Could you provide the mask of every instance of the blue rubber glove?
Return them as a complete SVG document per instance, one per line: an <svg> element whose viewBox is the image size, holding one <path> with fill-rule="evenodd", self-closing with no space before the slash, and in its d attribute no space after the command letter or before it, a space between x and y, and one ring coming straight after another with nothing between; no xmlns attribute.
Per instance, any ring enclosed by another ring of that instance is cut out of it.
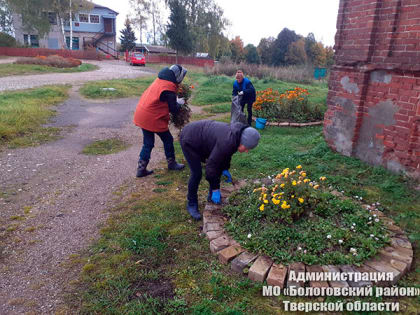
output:
<svg viewBox="0 0 420 315"><path fill-rule="evenodd" d="M213 190L212 192L212 196L211 198L212 202L216 204L220 204L221 202L221 195L220 190Z"/></svg>
<svg viewBox="0 0 420 315"><path fill-rule="evenodd" d="M228 170L224 170L222 173L223 176L227 177L226 181L224 182L228 183L232 183L232 177L229 171Z"/></svg>

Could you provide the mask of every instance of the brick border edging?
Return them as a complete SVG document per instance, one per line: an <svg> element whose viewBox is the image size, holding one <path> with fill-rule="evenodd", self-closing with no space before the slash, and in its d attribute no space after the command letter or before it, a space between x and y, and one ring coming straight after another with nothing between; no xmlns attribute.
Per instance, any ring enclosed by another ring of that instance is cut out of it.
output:
<svg viewBox="0 0 420 315"><path fill-rule="evenodd" d="M388 286L396 284L400 278L410 270L413 260L413 249L404 231L396 225L394 221L386 217L381 211L365 206L368 211L382 220L391 236L391 245L381 249L376 256L364 262L360 267L349 265L327 265L323 266L315 265L309 266L297 261L287 266L273 263L273 260L268 257L250 253L244 249L232 238L226 233L223 226L228 219L221 211L223 205L217 205L207 202L203 214L203 231L210 242L210 251L217 256L220 263L225 264L230 264L233 271L244 274L244 269L249 268L248 278L257 282L262 282L266 280L268 285L278 286L282 288L293 286L302 287L306 285L299 282L287 282L287 276L290 271L299 272L325 272L352 273L356 272L367 273L392 273L394 276L392 281L387 280L378 282L364 281L359 282L349 281L310 281L306 284L311 287L356 287L369 286L374 284L378 286ZM236 190L244 186L244 181L234 185L221 188L224 204L227 197Z"/></svg>
<svg viewBox="0 0 420 315"><path fill-rule="evenodd" d="M324 121L316 121L318 122L301 123L283 122L268 122L267 121L266 126L287 127L303 127L312 126L323 125ZM252 117L253 121L256 121L256 118Z"/></svg>

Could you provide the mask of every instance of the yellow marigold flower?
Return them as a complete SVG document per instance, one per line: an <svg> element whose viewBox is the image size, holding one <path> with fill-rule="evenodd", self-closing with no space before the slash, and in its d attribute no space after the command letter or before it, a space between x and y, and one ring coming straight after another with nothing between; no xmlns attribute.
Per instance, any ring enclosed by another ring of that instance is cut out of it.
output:
<svg viewBox="0 0 420 315"><path fill-rule="evenodd" d="M296 183L299 185L303 182L300 180Z"/></svg>
<svg viewBox="0 0 420 315"><path fill-rule="evenodd" d="M320 178L321 182L322 181L326 180L326 178L327 177L323 176L321 177Z"/></svg>
<svg viewBox="0 0 420 315"><path fill-rule="evenodd" d="M306 177L307 174L304 172L300 175L303 177Z"/></svg>
<svg viewBox="0 0 420 315"><path fill-rule="evenodd" d="M285 186L285 184L283 183L279 186L282 188L286 187Z"/></svg>
<svg viewBox="0 0 420 315"><path fill-rule="evenodd" d="M295 180L293 180L292 183L293 186L297 186L295 185L297 184Z"/></svg>
<svg viewBox="0 0 420 315"><path fill-rule="evenodd" d="M304 183L310 182L310 180L306 178L305 180L304 178Z"/></svg>
<svg viewBox="0 0 420 315"><path fill-rule="evenodd" d="M281 206L282 209L286 209L290 208L290 204L289 206L286 202L283 202Z"/></svg>
<svg viewBox="0 0 420 315"><path fill-rule="evenodd" d="M288 174L286 174L283 176L287 179L288 178Z"/></svg>
<svg viewBox="0 0 420 315"><path fill-rule="evenodd" d="M289 168L285 168L283 171L283 173L285 173L289 171Z"/></svg>
<svg viewBox="0 0 420 315"><path fill-rule="evenodd" d="M292 195L291 194L291 198L294 198L296 196Z"/></svg>
<svg viewBox="0 0 420 315"><path fill-rule="evenodd" d="M299 165L295 168L297 169L301 169L302 167L303 166Z"/></svg>
<svg viewBox="0 0 420 315"><path fill-rule="evenodd" d="M317 189L319 188L319 185L316 185L312 188Z"/></svg>
<svg viewBox="0 0 420 315"><path fill-rule="evenodd" d="M312 183L308 183L310 184L308 185L312 187L314 185Z"/></svg>
<svg viewBox="0 0 420 315"><path fill-rule="evenodd" d="M276 177L276 179L281 179L283 176L283 174L278 174Z"/></svg>
<svg viewBox="0 0 420 315"><path fill-rule="evenodd" d="M266 200L265 198L264 203L267 204L268 202L267 198Z"/></svg>
<svg viewBox="0 0 420 315"><path fill-rule="evenodd" d="M265 207L263 203L259 208L260 211L264 211L264 207Z"/></svg>
<svg viewBox="0 0 420 315"><path fill-rule="evenodd" d="M302 198L298 198L298 201L301 203L305 202L304 201L304 199Z"/></svg>
<svg viewBox="0 0 420 315"><path fill-rule="evenodd" d="M280 202L280 200L273 198L272 200L273 204L278 205Z"/></svg>
<svg viewBox="0 0 420 315"><path fill-rule="evenodd" d="M265 200L267 198L267 194L264 194L263 197Z"/></svg>
<svg viewBox="0 0 420 315"><path fill-rule="evenodd" d="M281 191L280 196L284 195L284 192L282 192Z"/></svg>

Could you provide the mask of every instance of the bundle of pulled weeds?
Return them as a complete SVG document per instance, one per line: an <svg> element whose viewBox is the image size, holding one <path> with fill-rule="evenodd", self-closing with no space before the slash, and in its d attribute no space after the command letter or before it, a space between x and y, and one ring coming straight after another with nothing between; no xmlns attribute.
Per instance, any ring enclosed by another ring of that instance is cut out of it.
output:
<svg viewBox="0 0 420 315"><path fill-rule="evenodd" d="M171 122L176 128L181 129L187 124L189 123L191 115L191 110L188 105L188 101L191 95L191 87L186 84L180 84L177 92L177 96L178 98L182 98L185 100L185 104L180 106L180 108L177 114L175 115L171 114L171 119L170 117Z"/></svg>

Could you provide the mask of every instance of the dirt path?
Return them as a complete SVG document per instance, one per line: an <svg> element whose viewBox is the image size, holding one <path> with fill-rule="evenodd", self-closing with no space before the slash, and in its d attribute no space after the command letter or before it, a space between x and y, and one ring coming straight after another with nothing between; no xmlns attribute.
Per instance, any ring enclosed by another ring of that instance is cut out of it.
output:
<svg viewBox="0 0 420 315"><path fill-rule="evenodd" d="M3 193L0 196L0 234L6 235L0 257L0 314L21 314L26 312L41 313L54 313L60 303L62 284L72 280L61 264L72 255L86 248L98 235L98 225L107 218L107 209L112 206L113 193L123 186L129 190L149 183L153 178L135 179L135 173L139 151L142 141L140 131L130 122L138 99L122 99L103 103L83 101L73 89L71 98L58 108L58 114L52 126L70 126L63 139L36 147L10 150L0 153L0 186ZM129 149L119 153L105 156L87 156L80 153L83 147L92 141L110 137L119 137L132 145ZM161 142L157 139L150 166L154 168L163 166L164 155Z"/></svg>
<svg viewBox="0 0 420 315"><path fill-rule="evenodd" d="M130 66L124 61L101 61L87 60L82 62L84 62L93 64L98 66L99 70L75 73L51 73L31 75L12 76L0 78L0 91L32 88L45 85L58 84L72 84L98 80L121 79L133 78L157 72L153 69L145 67L136 67ZM10 63L11 59L5 59L2 63Z"/></svg>

